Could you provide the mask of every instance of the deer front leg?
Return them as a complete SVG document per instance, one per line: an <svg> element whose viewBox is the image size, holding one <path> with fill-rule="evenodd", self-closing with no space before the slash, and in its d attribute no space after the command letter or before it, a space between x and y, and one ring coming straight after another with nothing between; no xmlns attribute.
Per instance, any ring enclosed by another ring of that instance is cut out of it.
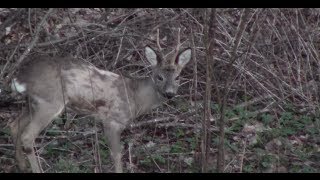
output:
<svg viewBox="0 0 320 180"><path fill-rule="evenodd" d="M121 152L121 148L120 139L121 133L124 128L124 126L123 125L118 123L115 121L112 121L104 123L104 132L109 144L111 152L111 155L114 161L115 168L115 172L117 173L121 173L123 172L121 160L122 157Z"/></svg>
<svg viewBox="0 0 320 180"><path fill-rule="evenodd" d="M41 169L36 156L35 153L34 148L35 138L39 135L41 131L51 123L54 118L60 114L64 107L64 104L61 102L48 102L38 99L39 104L32 115L32 119L29 123L24 129L21 135L21 140L24 147L24 150L27 155L27 157L31 166L32 172L36 173L40 173Z"/></svg>

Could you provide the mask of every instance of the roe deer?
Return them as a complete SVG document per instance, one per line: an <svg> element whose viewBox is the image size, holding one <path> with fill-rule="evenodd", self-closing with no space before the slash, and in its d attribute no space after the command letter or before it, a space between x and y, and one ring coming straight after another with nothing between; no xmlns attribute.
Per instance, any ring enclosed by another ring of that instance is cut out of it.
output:
<svg viewBox="0 0 320 180"><path fill-rule="evenodd" d="M184 66L191 60L191 49L187 48L181 51L177 48L174 54L166 58L150 47L146 45L145 50L146 59L151 63L153 74L149 77L141 79L134 79L126 77L107 71L99 69L89 64L73 58L57 58L41 57L35 58L30 61L24 66L13 80L11 85L14 90L22 94L25 94L28 99L29 107L27 106L19 117L10 124L11 131L16 150L15 154L18 166L21 171L26 171L26 162L22 152L25 152L33 172L42 172L36 157L34 149L35 139L45 127L49 125L63 110L65 106L83 114L88 114L102 121L104 132L109 144L115 167L115 172L122 172L120 137L122 131L131 120L159 105L168 98L174 97L177 92L179 85L179 75Z"/></svg>

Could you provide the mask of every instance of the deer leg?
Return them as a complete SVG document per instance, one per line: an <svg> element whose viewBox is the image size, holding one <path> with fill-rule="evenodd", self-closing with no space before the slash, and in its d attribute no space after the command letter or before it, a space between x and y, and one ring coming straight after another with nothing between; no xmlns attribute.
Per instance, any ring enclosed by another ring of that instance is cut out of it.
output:
<svg viewBox="0 0 320 180"><path fill-rule="evenodd" d="M49 103L44 101L40 101L42 102L39 102L37 108L32 116L33 119L30 122L25 128L22 134L21 135L21 139L22 143L24 146L24 151L26 152L27 156L28 159L31 166L32 172L39 173L41 172L40 167L37 160L33 146L35 138L39 135L41 131L51 123L54 118L60 114L64 107L64 103L53 102Z"/></svg>
<svg viewBox="0 0 320 180"><path fill-rule="evenodd" d="M11 133L15 149L15 157L20 171L25 172L26 170L26 163L25 159L23 155L21 140L21 133L29 122L30 122L26 109L24 109L19 117L10 123L10 125Z"/></svg>
<svg viewBox="0 0 320 180"><path fill-rule="evenodd" d="M106 136L110 147L111 155L114 161L115 168L115 172L117 173L121 173L123 172L121 160L122 157L121 152L121 148L120 139L121 133L124 128L123 125L113 121L105 123L104 124L104 132Z"/></svg>

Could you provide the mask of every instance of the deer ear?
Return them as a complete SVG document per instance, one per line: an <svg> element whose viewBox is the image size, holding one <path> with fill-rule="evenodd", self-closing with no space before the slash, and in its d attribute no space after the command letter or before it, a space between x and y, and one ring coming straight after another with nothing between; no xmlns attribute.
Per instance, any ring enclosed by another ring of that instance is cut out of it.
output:
<svg viewBox="0 0 320 180"><path fill-rule="evenodd" d="M180 66L182 68L190 61L191 57L191 48L188 48L179 53L176 59L176 64Z"/></svg>
<svg viewBox="0 0 320 180"><path fill-rule="evenodd" d="M150 63L152 66L156 66L158 64L157 55L156 53L151 47L147 46L145 48L145 54L147 59Z"/></svg>

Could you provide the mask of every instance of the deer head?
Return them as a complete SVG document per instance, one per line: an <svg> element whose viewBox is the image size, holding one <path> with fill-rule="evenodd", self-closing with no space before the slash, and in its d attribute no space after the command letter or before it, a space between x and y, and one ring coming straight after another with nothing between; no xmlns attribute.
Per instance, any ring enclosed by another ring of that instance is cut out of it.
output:
<svg viewBox="0 0 320 180"><path fill-rule="evenodd" d="M158 92L165 97L170 99L176 95L180 83L180 79L179 76L182 70L186 64L190 61L191 57L191 48L187 48L176 53L172 56L168 58L164 58L163 55L161 55L152 48L150 46L146 46L145 49L145 54L147 59L150 63L152 67L152 72L153 72L151 76L152 81Z"/></svg>

